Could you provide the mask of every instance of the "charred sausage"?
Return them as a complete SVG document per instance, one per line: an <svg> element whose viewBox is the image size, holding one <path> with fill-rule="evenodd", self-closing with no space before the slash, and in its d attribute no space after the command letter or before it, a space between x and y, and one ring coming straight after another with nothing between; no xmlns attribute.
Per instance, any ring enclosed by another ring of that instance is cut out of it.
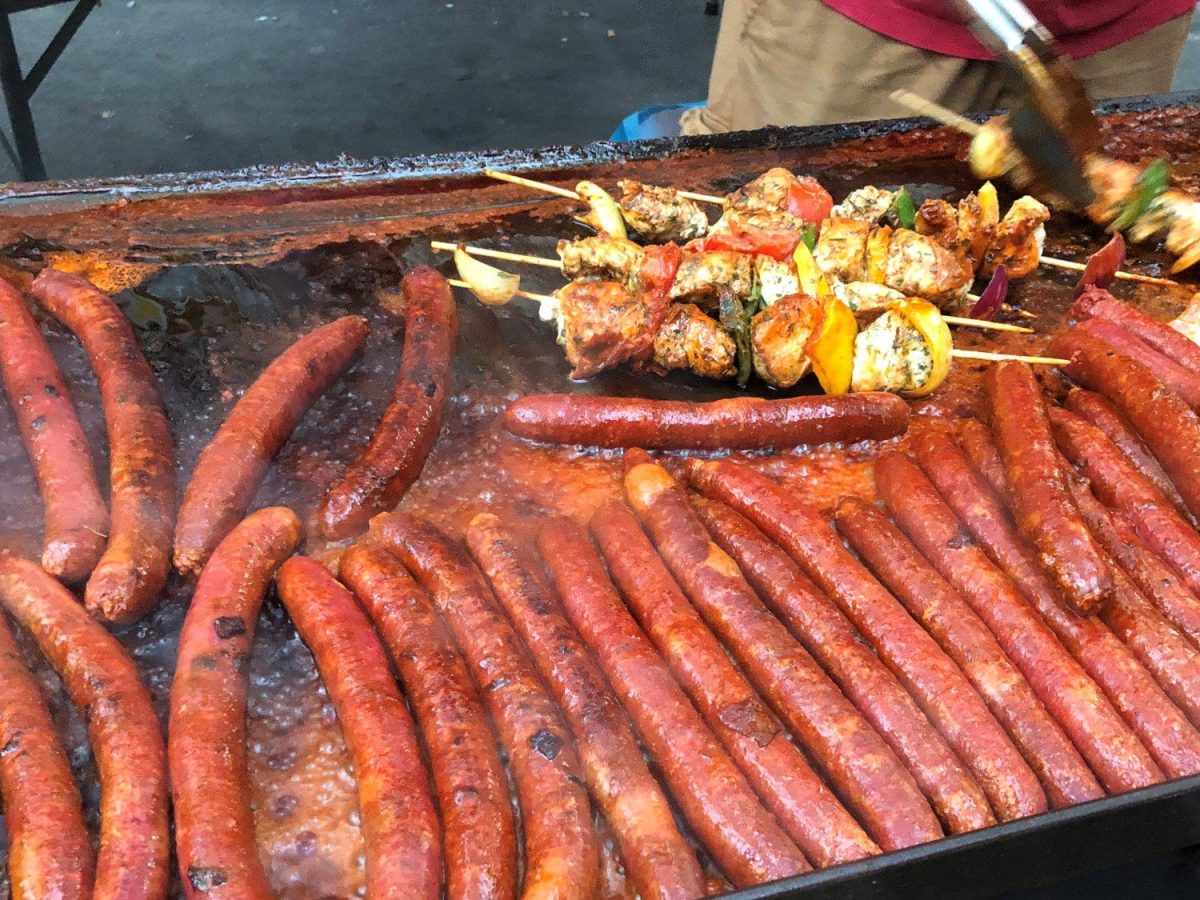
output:
<svg viewBox="0 0 1200 900"><path fill-rule="evenodd" d="M1154 319L1144 313L1134 305L1118 300L1105 290L1093 288L1078 298L1071 309L1072 316L1078 319L1097 318L1113 321L1168 358L1176 361L1192 372L1200 371L1200 347L1184 335L1165 323Z"/></svg>
<svg viewBox="0 0 1200 900"><path fill-rule="evenodd" d="M1200 517L1200 478L1195 477L1200 468L1200 417L1176 394L1139 362L1113 350L1096 338L1073 329L1056 336L1047 347L1047 353L1073 360L1064 370L1072 379L1098 392L1111 401L1137 431L1170 477L1194 517Z"/></svg>
<svg viewBox="0 0 1200 900"><path fill-rule="evenodd" d="M461 653L435 611L428 595L389 552L367 540L352 545L340 559L339 577L353 590L373 620L398 669L406 694L413 709L431 767L441 820L446 874L446 894L449 900L495 900L515 895L516 828L506 777L484 707Z"/></svg>
<svg viewBox="0 0 1200 900"><path fill-rule="evenodd" d="M984 382L992 416L992 430L1005 472L1008 497L1020 530L1039 552L1040 561L1072 608L1081 615L1093 615L1110 599L1113 592L1112 578L1103 556L1074 505L1061 470L1040 387L1029 364L1007 359L990 367Z"/></svg>
<svg viewBox="0 0 1200 900"><path fill-rule="evenodd" d="M549 521L539 532L539 548L571 620L597 658L696 837L729 879L739 886L747 886L810 870L806 859L762 805L743 776L674 679L617 594L588 538L574 522L562 518Z"/></svg>
<svg viewBox="0 0 1200 900"><path fill-rule="evenodd" d="M86 584L85 601L89 611L106 622L121 624L137 620L155 605L170 568L171 541L175 515L175 479L173 443L166 412L154 373L145 359L129 321L111 299L83 278L47 267L34 280L32 291L44 307L79 338L97 375L105 413L110 451L111 517L107 548Z"/></svg>
<svg viewBox="0 0 1200 900"><path fill-rule="evenodd" d="M354 765L366 856L366 887L372 898L423 898L437 900L441 895L442 863L438 822L412 720L391 673L387 659L370 622L353 597L318 561L297 555L284 562L277 575L278 593L300 636L310 649L334 707Z"/></svg>
<svg viewBox="0 0 1200 900"><path fill-rule="evenodd" d="M202 453L182 499L174 539L174 561L177 569L196 576L218 543L242 517L272 460L314 401L360 356L369 329L364 319L348 315L310 332L277 357L244 393Z"/></svg>
<svg viewBox="0 0 1200 900"><path fill-rule="evenodd" d="M1156 350L1136 335L1109 319L1098 318L1086 320L1076 326L1074 330L1088 334L1102 341L1114 350L1138 361L1166 385L1176 391L1185 402L1194 408L1200 404L1200 375L1187 369L1177 361Z"/></svg>
<svg viewBox="0 0 1200 900"><path fill-rule="evenodd" d="M365 528L372 514L393 508L418 478L440 431L454 356L458 327L455 300L445 279L430 267L418 266L403 278L402 289L407 311L401 362L395 392L367 447L325 497L319 512L325 536L339 540Z"/></svg>
<svg viewBox="0 0 1200 900"><path fill-rule="evenodd" d="M1007 790L992 792L992 802L1000 817L1010 819L1044 810L1047 796L1056 808L1104 795L1089 768L982 620L883 513L859 499L849 499L838 505L836 524L859 556L960 666L1037 773L1022 767L1005 770Z"/></svg>
<svg viewBox="0 0 1200 900"><path fill-rule="evenodd" d="M1070 653L1064 636L1054 631L1045 611L1057 620L1067 617L1084 622L1060 605L1061 617L1046 598L1055 599L1049 589L1025 595L1019 575L1024 574L1026 583L1043 578L1031 554L1021 546L999 502L951 438L940 433L922 432L913 444L923 473L908 467L897 467L903 477L884 484L896 491L887 503L902 528L985 621L1110 792L1121 792L1163 780L1162 771L1134 728L1113 708L1119 701L1100 690L1099 678ZM1155 684L1151 689L1151 702L1161 693ZM1182 717L1169 715L1168 722Z"/></svg>
<svg viewBox="0 0 1200 900"><path fill-rule="evenodd" d="M0 795L3 799L8 840L8 879L14 900L41 900L50 896L64 900L85 900L91 896L94 868L92 845L83 816L81 799L66 756L37 683L25 664L7 623L0 616Z"/></svg>
<svg viewBox="0 0 1200 900"><path fill-rule="evenodd" d="M17 418L22 439L33 464L46 512L42 564L47 571L64 582L73 583L86 579L104 551L108 526L108 512L98 486L93 457L57 364L21 295L7 282L0 279L0 377Z"/></svg>
<svg viewBox="0 0 1200 900"><path fill-rule="evenodd" d="M464 552L433 525L405 513L377 516L371 523L372 534L382 541L424 585L461 646L509 755L521 809L526 865L523 897L591 896L599 876L599 849L580 763L562 716L482 575Z"/></svg>
<svg viewBox="0 0 1200 900"><path fill-rule="evenodd" d="M276 569L295 549L301 537L301 523L290 509L275 507L257 511L238 524L219 545L196 586L179 639L176 671L171 691L168 749L175 827L175 844L183 889L188 897L272 898L274 894L257 853L246 758L246 700L248 667L259 610Z"/></svg>
<svg viewBox="0 0 1200 900"><path fill-rule="evenodd" d="M703 877L696 856L676 827L669 803L648 769L624 711L576 630L566 619L557 596L537 564L492 515L480 515L472 521L468 534L468 544L550 688L554 691L575 736L591 793L614 830L631 879L643 898L694 898L703 894Z"/></svg>
<svg viewBox="0 0 1200 900"><path fill-rule="evenodd" d="M705 403L567 394L535 395L516 399L504 413L505 428L519 437L550 443L618 448L629 447L669 450L757 449L813 444L888 439L904 432L908 421L908 405L894 394L868 392L835 396L803 396L777 400L743 397Z"/></svg>
<svg viewBox="0 0 1200 900"><path fill-rule="evenodd" d="M100 781L100 832L93 897L100 898L144 898L156 900L168 894L170 844L168 822L165 747L150 697L129 654L61 585L32 562L0 554L0 604L33 637L45 657L62 678L74 704L87 712L88 732Z"/></svg>
<svg viewBox="0 0 1200 900"><path fill-rule="evenodd" d="M880 739L800 647L772 645L785 656L795 685L780 685L777 672L764 673L762 664L742 675L683 594L631 513L616 503L595 518L592 528L613 578L642 627L775 817L818 868L878 853L878 849L814 773L751 685L752 680L768 695L797 740L826 771L831 782L859 809L871 830L880 832L889 842L909 837L908 831L898 839L894 811L910 801L915 812L937 826L922 796Z"/></svg>

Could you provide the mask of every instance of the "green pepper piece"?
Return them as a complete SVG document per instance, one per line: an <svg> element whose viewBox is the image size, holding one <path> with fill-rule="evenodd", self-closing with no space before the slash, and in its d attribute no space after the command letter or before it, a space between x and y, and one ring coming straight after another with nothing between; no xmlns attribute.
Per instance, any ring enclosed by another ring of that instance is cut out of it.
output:
<svg viewBox="0 0 1200 900"><path fill-rule="evenodd" d="M750 320L751 314L748 309L748 304L744 303L729 290L722 290L720 297L719 318L721 325L733 336L737 350L738 364L737 385L744 388L749 380L752 370L752 354Z"/></svg>
<svg viewBox="0 0 1200 900"><path fill-rule="evenodd" d="M806 223L801 232L801 240L810 251L814 249L816 244L818 235L816 225L812 223Z"/></svg>
<svg viewBox="0 0 1200 900"><path fill-rule="evenodd" d="M916 224L916 210L912 196L904 186L894 196L889 212L894 218L899 227L909 230L915 230Z"/></svg>
<svg viewBox="0 0 1200 900"><path fill-rule="evenodd" d="M1132 226L1143 217L1160 195L1167 189L1170 179L1170 167L1164 159L1158 159L1145 168L1137 180L1132 197L1120 214L1107 229L1111 232L1123 231Z"/></svg>

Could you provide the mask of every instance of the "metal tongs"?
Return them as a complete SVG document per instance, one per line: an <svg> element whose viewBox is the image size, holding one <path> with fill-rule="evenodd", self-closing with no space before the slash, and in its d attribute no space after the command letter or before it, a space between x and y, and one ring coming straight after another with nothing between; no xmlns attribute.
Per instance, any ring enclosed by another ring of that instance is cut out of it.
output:
<svg viewBox="0 0 1200 900"><path fill-rule="evenodd" d="M1101 126L1092 111L1092 104L1085 88L1059 50L1053 37L1020 0L955 0L968 17L971 30L1015 75L1020 94L1009 115L1009 124L1014 144L1027 160L1037 187L1050 190L1081 209L1096 199L1083 171L1083 157L1099 149L1103 142Z"/></svg>

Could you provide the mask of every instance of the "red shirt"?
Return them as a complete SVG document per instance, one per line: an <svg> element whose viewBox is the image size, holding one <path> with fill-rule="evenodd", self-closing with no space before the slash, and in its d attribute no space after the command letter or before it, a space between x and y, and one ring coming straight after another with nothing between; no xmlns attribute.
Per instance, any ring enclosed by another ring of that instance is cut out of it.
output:
<svg viewBox="0 0 1200 900"><path fill-rule="evenodd" d="M1076 58L1100 52L1146 32L1190 10L1197 0L1026 0L1026 4L1037 18L1058 38L1067 55ZM995 58L970 33L952 0L821 0L828 6L871 30L913 46L951 56L974 59Z"/></svg>

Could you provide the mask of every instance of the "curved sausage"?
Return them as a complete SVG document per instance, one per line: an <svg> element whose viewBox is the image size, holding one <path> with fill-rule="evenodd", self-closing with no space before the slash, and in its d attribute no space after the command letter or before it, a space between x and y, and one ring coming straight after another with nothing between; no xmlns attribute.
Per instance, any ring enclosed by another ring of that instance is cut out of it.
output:
<svg viewBox="0 0 1200 900"><path fill-rule="evenodd" d="M849 552L823 518L769 478L747 467L727 461L691 461L688 470L693 483L702 493L729 504L767 532L820 587L835 600L925 712L931 722L961 750L985 734L1008 739L962 671L886 589Z"/></svg>
<svg viewBox="0 0 1200 900"><path fill-rule="evenodd" d="M573 521L553 518L539 531L539 548L571 620L594 653L694 834L721 870L738 886L749 886L810 870L802 854L762 805L743 776L689 700L617 594L588 538Z"/></svg>
<svg viewBox="0 0 1200 900"><path fill-rule="evenodd" d="M703 876L696 856L676 827L669 803L647 767L626 715L577 631L567 620L552 587L530 555L517 545L495 516L479 515L471 522L467 537L471 552L488 578L548 685L554 692L572 728L593 797L615 833L630 875L642 898L694 898L703 894Z"/></svg>
<svg viewBox="0 0 1200 900"><path fill-rule="evenodd" d="M729 556L713 542L676 481L641 450L626 453L626 495L652 537L675 580L663 568L633 518L611 516L608 530L624 539L609 551L598 531L612 573L638 617L677 669L700 668L707 656L710 681L733 683L748 679L773 706L799 744L886 850L927 840L939 830L930 803L955 830L963 831L994 822L985 796L934 729L928 728L926 745L911 776L893 752L808 653L764 607ZM841 840L859 833L832 819L825 829ZM722 647L701 621L701 615L739 663L744 677L730 663ZM633 568L630 557L649 560L627 576L621 570ZM808 853L816 834L799 843ZM692 601L681 595L676 581ZM927 803L919 787L932 799Z"/></svg>
<svg viewBox="0 0 1200 900"><path fill-rule="evenodd" d="M1200 370L1200 347L1166 323L1153 319L1135 306L1118 300L1105 290L1093 288L1076 300L1071 310L1072 316L1078 319L1091 318L1105 319L1116 323L1167 357L1178 362L1194 373Z"/></svg>
<svg viewBox="0 0 1200 900"><path fill-rule="evenodd" d="M839 530L867 565L960 666L1037 773L1037 777L1027 766L1002 768L1002 788L989 794L997 813L1006 820L1045 810L1047 794L1057 808L1104 795L1090 769L981 619L882 512L860 500L852 499L840 503L835 518ZM877 461L885 468L891 456L884 456ZM1044 795L1038 779L1047 788Z"/></svg>
<svg viewBox="0 0 1200 900"><path fill-rule="evenodd" d="M196 576L218 544L243 515L260 484L270 462L290 436L309 407L360 355L369 329L365 320L356 316L346 316L306 334L271 362L242 396L203 451L183 495L174 537L174 563L181 571Z"/></svg>
<svg viewBox="0 0 1200 900"><path fill-rule="evenodd" d="M7 623L0 616L0 795L3 799L8 842L8 878L14 900L41 900L52 896L64 900L86 900L91 896L94 867L92 845L83 816L81 799L66 756L35 678L27 669Z"/></svg>
<svg viewBox="0 0 1200 900"><path fill-rule="evenodd" d="M911 842L925 821L933 831L937 823L913 781L866 722L783 628L786 642L773 641L771 648L781 654L776 667L757 659L748 668L746 647L729 643L730 625L719 623L707 596L693 603L710 617L718 634L743 665L741 672L680 590L632 514L616 503L594 517L593 531L613 579L648 636L780 824L819 868L880 852L877 847L818 778L755 691L758 686L790 728L796 740L816 762L884 843ZM917 821L916 828L900 821L911 814Z"/></svg>
<svg viewBox="0 0 1200 900"><path fill-rule="evenodd" d="M1136 335L1115 322L1104 318L1087 319L1075 326L1074 330L1088 334L1100 340L1116 351L1136 360L1175 392L1190 406L1195 407L1200 404L1200 375L1187 369L1177 361L1157 351Z"/></svg>
<svg viewBox="0 0 1200 900"><path fill-rule="evenodd" d="M523 898L555 897L582 884L590 886L581 896L590 896L599 876L599 850L581 766L559 710L483 578L468 556L436 527L412 515L394 513L374 518L370 532L383 542L423 584L462 648L508 753L519 799L524 835L525 880Z"/></svg>
<svg viewBox="0 0 1200 900"><path fill-rule="evenodd" d="M149 695L130 656L111 634L87 614L76 598L37 565L15 557L0 555L0 603L35 640L44 656L62 678L74 704L87 712L88 733L100 781L100 833L93 896L99 899L154 900L167 896L170 847L168 824L165 746Z"/></svg>
<svg viewBox="0 0 1200 900"><path fill-rule="evenodd" d="M515 400L504 413L504 427L519 437L551 443L616 448L633 447L668 450L758 449L813 444L885 439L901 434L907 427L909 407L895 394L866 392L836 396L804 396L781 399L740 397L703 403L572 394L532 395Z"/></svg>
<svg viewBox="0 0 1200 900"><path fill-rule="evenodd" d="M1122 456L1117 448L1097 430L1065 410L1051 410L1051 420L1059 447L1070 462L1078 466L1099 499L1129 521L1138 536L1166 560L1193 592L1200 594L1200 536L1171 507L1169 501Z"/></svg>
<svg viewBox="0 0 1200 900"><path fill-rule="evenodd" d="M331 539L342 539L365 528L372 514L393 508L419 476L440 430L452 367L458 328L455 300L445 279L430 267L418 266L405 275L402 285L406 316L401 362L394 394L368 445L338 483L331 487L318 511L324 534Z"/></svg>
<svg viewBox="0 0 1200 900"><path fill-rule="evenodd" d="M1042 611L1048 591L1024 594L1019 573L1028 572L1025 583L1042 577L1030 553L1026 556L994 495L953 441L946 435L923 431L913 443L922 472L903 466L903 479L880 483L896 491L887 504L901 527L980 615L1110 792L1120 792L1162 781L1162 771L1131 725L1120 716L1090 671L1073 657ZM1061 606L1062 615L1082 621Z"/></svg>
<svg viewBox="0 0 1200 900"><path fill-rule="evenodd" d="M68 583L82 581L90 574L105 549L109 515L98 485L93 457L58 366L22 297L10 284L0 278L0 377L18 421L22 439L32 462L42 496L45 514L42 566L54 576Z"/></svg>
<svg viewBox="0 0 1200 900"><path fill-rule="evenodd" d="M176 488L173 442L163 400L154 374L144 356L129 321L111 299L82 277L44 268L33 283L32 291L46 309L77 336L86 351L97 376L104 407L110 452L111 518L107 548L88 581L84 600L89 610L104 621L119 624L131 623L154 608L169 571Z"/></svg>
<svg viewBox="0 0 1200 900"><path fill-rule="evenodd" d="M278 593L302 640L310 649L334 707L354 765L366 858L366 890L372 898L423 898L437 900L441 895L442 862L438 821L412 721L371 623L352 595L316 560L296 555L282 564L277 575Z"/></svg>
<svg viewBox="0 0 1200 900"><path fill-rule="evenodd" d="M246 758L246 697L249 662L259 610L276 568L294 551L302 536L301 524L291 509L276 507L257 511L238 524L219 545L196 586L179 638L176 671L171 690L168 749L175 827L175 844L183 889L188 897L272 898L274 894L258 856Z"/></svg>
<svg viewBox="0 0 1200 900"><path fill-rule="evenodd" d="M1142 438L1170 477L1194 517L1200 517L1200 479L1194 475L1200 468L1200 417L1175 393L1138 362L1113 350L1096 338L1073 329L1056 336L1047 347L1046 353L1073 360L1064 370L1072 379L1106 397L1126 418Z"/></svg>
<svg viewBox="0 0 1200 900"><path fill-rule="evenodd" d="M1066 408L1094 426L1113 442L1135 468L1167 498L1181 515L1190 518L1186 505L1176 488L1140 437L1133 430L1122 416L1108 401L1098 394L1081 388L1073 388L1068 392L1065 402Z"/></svg>
<svg viewBox="0 0 1200 900"><path fill-rule="evenodd" d="M1066 602L1081 615L1093 615L1113 596L1112 578L1103 556L1074 505L1061 470L1040 387L1029 364L1008 359L991 366L985 378L985 387L992 414L992 430L1005 471L1008 497L1020 530L1037 549L1044 570L1051 575Z"/></svg>
<svg viewBox="0 0 1200 900"><path fill-rule="evenodd" d="M340 559L339 574L367 610L395 662L418 725L432 771L442 826L442 838L446 875L446 895L449 900L495 900L515 895L516 826L507 781L487 715L460 651L439 618L427 594L390 553L368 540L353 544Z"/></svg>
<svg viewBox="0 0 1200 900"><path fill-rule="evenodd" d="M975 419L967 419L960 423L958 443L970 462L984 479L997 497L1002 497L1007 489L1004 468L990 428ZM1052 414L1053 408L1047 411Z"/></svg>

